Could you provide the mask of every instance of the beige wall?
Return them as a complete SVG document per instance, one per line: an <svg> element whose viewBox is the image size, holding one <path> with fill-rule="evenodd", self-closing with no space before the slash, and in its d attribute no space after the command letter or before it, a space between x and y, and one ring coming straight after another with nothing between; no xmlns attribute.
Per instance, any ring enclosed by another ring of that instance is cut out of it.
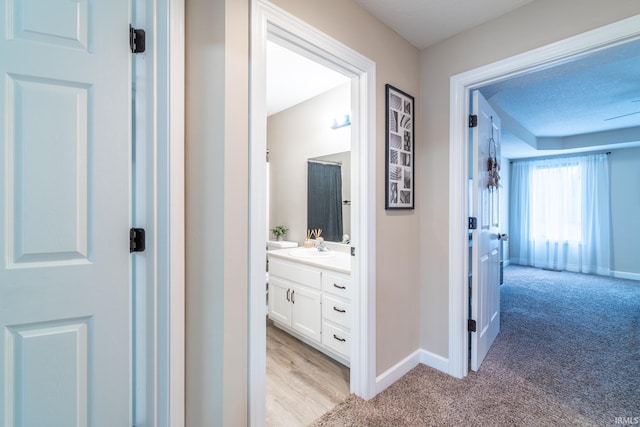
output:
<svg viewBox="0 0 640 427"><path fill-rule="evenodd" d="M186 272L186 425L191 427L208 426L242 426L247 424L247 366L248 362L247 275L248 172L248 73L249 5L247 1L225 0L186 0Z"/></svg>
<svg viewBox="0 0 640 427"><path fill-rule="evenodd" d="M306 237L307 221L307 159L351 150L351 127L343 127L335 130L330 127L332 118L350 111L351 100L350 83L346 84L269 117L267 121L267 146L269 150L270 168L270 198L269 229L281 224L290 227L285 239L302 244ZM271 233L267 238L275 238Z"/></svg>
<svg viewBox="0 0 640 427"><path fill-rule="evenodd" d="M617 274L627 275L627 277L640 277L640 252L637 248L640 244L640 228L637 223L640 216L640 148L613 150L610 155L611 216L612 224L612 262L611 269Z"/></svg>
<svg viewBox="0 0 640 427"><path fill-rule="evenodd" d="M417 163L423 172L419 186L421 192L418 198L423 200L421 212L421 348L448 358L448 260L449 194L448 190L449 158L449 80L452 75L473 69L640 13L640 2L633 0L620 0L613 2L598 0L536 0L511 13L440 43L421 52L420 72L421 76L422 124L421 156Z"/></svg>
<svg viewBox="0 0 640 427"><path fill-rule="evenodd" d="M417 236L420 215L425 202L420 197L416 197L416 209L411 211L384 211L384 178L385 84L389 83L416 97L416 115L420 114L421 104L419 98L419 51L350 0L301 1L297 0L277 0L273 3L365 56L376 63L376 114L377 192L376 231L377 249L375 262L376 268L376 305L377 374L382 373L419 348L419 308L418 304L419 284L419 242ZM416 135L420 138L422 126L416 122ZM420 182L420 165L416 169L416 180ZM416 139L416 151L423 149Z"/></svg>

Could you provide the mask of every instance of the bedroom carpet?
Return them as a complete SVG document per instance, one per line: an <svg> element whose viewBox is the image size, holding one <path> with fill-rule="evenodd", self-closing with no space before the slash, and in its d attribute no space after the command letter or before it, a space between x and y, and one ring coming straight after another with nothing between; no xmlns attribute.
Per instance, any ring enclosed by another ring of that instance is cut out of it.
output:
<svg viewBox="0 0 640 427"><path fill-rule="evenodd" d="M478 372L471 372L465 379L457 379L424 365L418 366L369 402L352 395L314 422L313 427L378 426L610 426L640 423L640 282L566 272L555 272L519 266L510 266L505 269L505 280L501 288L501 331Z"/></svg>

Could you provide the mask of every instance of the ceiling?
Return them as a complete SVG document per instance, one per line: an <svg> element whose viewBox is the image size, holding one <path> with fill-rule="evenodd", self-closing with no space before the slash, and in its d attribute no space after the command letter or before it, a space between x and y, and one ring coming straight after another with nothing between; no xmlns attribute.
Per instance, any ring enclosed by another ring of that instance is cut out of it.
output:
<svg viewBox="0 0 640 427"><path fill-rule="evenodd" d="M635 40L534 72L528 73L491 84L479 89L502 119L502 151L504 156L510 159L635 146L640 145L640 40ZM418 48L424 48L522 6L532 0L482 0L474 3L463 0L354 0ZM348 81L347 77L270 42L267 49L267 101L269 114L280 111Z"/></svg>
<svg viewBox="0 0 640 427"><path fill-rule="evenodd" d="M282 111L294 105L314 97L349 81L349 78L333 70L268 40L267 45L267 62L266 69L267 81L266 88L267 112L268 116Z"/></svg>
<svg viewBox="0 0 640 427"><path fill-rule="evenodd" d="M474 1L464 0L353 0L420 50L424 49L432 45L519 8L534 0L478 0Z"/></svg>

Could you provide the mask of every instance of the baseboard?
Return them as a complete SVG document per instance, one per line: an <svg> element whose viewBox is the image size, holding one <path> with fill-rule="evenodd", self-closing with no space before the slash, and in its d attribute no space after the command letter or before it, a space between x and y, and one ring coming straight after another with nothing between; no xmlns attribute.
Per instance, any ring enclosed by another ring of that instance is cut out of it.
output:
<svg viewBox="0 0 640 427"><path fill-rule="evenodd" d="M380 375L376 379L376 394L381 392L399 379L419 364L423 364L448 374L449 367L449 363L448 359L422 349L418 349L401 361Z"/></svg>
<svg viewBox="0 0 640 427"><path fill-rule="evenodd" d="M640 281L640 274L638 273L633 273L617 271L611 271L611 276L616 277L614 278L628 279L633 280Z"/></svg>
<svg viewBox="0 0 640 427"><path fill-rule="evenodd" d="M420 363L420 354L422 350L418 349L408 356L387 370L376 378L376 394L381 392L395 382Z"/></svg>
<svg viewBox="0 0 640 427"><path fill-rule="evenodd" d="M449 374L449 359L430 352L422 349L420 351L420 363L438 370L444 373Z"/></svg>

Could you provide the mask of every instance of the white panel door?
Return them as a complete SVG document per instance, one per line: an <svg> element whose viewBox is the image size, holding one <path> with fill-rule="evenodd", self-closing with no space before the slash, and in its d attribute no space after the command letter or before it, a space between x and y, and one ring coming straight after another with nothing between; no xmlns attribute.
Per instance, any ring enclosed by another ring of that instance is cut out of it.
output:
<svg viewBox="0 0 640 427"><path fill-rule="evenodd" d="M130 426L130 257L127 239L130 219L130 141L131 103L130 54L128 48L129 0L1 0L0 9L0 277L0 426Z"/></svg>
<svg viewBox="0 0 640 427"><path fill-rule="evenodd" d="M472 197L471 216L477 217L477 227L472 234L472 263L471 318L476 321L476 332L471 332L471 369L477 371L498 334L500 329L499 256L499 189L489 185L489 159L491 155L500 160L500 119L487 102L478 91L473 91L472 114L477 116L477 126L472 129L473 193Z"/></svg>

